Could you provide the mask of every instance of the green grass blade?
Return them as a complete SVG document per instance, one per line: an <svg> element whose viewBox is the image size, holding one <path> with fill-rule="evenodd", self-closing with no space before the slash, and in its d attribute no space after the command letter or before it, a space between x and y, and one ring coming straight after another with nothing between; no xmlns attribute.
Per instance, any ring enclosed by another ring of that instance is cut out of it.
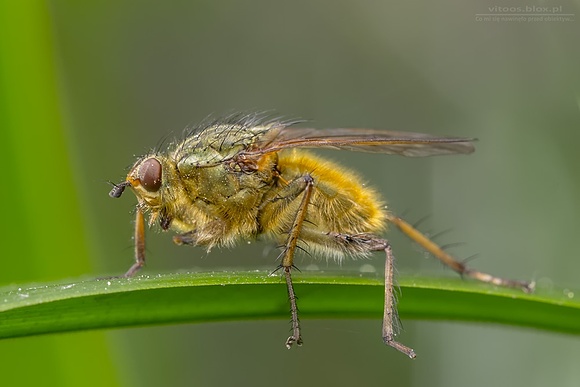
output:
<svg viewBox="0 0 580 387"><path fill-rule="evenodd" d="M62 276L73 276L90 271L90 249L85 232L86 221L80 205L79 184L74 175L74 168L78 164L71 152L74 142L64 124L58 63L59 54L55 48L49 1L0 1L0 133L2 176L0 199L2 205L2 259L0 263L0 284L38 280L53 280ZM19 385L88 386L98 379L105 380L108 386L116 386L118 370L105 336L100 333L89 333L73 337L39 337L29 340L7 341L0 343L0 358L3 385ZM91 359L78 355L86 352L90 347ZM26 257L22 261L14 257Z"/></svg>
<svg viewBox="0 0 580 387"><path fill-rule="evenodd" d="M289 318L285 285L278 276L268 276L268 272L220 272L216 273L186 273L145 276L129 279L90 280L75 282L0 289L0 299L5 300L0 307L0 338L4 338L80 330L164 324L271 318ZM580 303L571 291L540 290L535 294L525 294L516 290L502 289L458 279L440 279L404 277L399 280L402 293L399 298L399 310L401 318L426 319L442 319L501 323L574 334L580 334ZM380 279L363 276L346 276L315 273L296 273L295 278L302 318L382 318L383 285Z"/></svg>

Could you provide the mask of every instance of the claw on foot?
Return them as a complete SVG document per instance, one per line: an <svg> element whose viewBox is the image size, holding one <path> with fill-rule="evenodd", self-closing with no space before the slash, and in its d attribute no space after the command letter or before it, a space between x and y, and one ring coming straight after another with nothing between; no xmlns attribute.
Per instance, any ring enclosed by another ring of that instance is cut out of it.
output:
<svg viewBox="0 0 580 387"><path fill-rule="evenodd" d="M297 340L294 336L290 336L286 341L285 346L286 344L287 349L291 349L294 343L296 343L296 345L301 346L302 344L302 340L300 336Z"/></svg>

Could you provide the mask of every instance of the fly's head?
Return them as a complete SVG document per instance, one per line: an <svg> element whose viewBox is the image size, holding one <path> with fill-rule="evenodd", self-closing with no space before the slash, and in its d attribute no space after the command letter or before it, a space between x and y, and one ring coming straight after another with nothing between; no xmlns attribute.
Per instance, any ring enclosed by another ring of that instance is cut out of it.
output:
<svg viewBox="0 0 580 387"><path fill-rule="evenodd" d="M130 187L137 197L140 204L153 209L159 208L163 203L163 195L169 185L168 180L170 173L170 166L167 158L157 155L148 155L138 160L130 170L125 181L115 185L109 194L112 197L117 198L121 196L126 187Z"/></svg>

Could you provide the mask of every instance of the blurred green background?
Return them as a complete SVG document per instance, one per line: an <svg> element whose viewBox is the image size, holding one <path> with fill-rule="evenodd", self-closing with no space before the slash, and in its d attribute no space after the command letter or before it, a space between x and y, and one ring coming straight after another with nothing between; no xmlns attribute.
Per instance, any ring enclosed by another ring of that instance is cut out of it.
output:
<svg viewBox="0 0 580 387"><path fill-rule="evenodd" d="M478 137L477 152L471 156L413 159L342 152L320 152L353 168L385 195L394 211L412 221L431 215L421 229L435 233L450 228L440 242L466 242L452 250L459 258L479 254L471 264L480 269L505 276L537 280L540 291L556 285L578 289L580 265L577 243L580 214L579 144L580 140L580 29L578 21L488 22L475 20L494 6L557 6L566 14L578 14L578 1L496 3L489 1L393 2L341 0L295 1L1 1L0 6L0 119L3 169L1 285L122 274L132 262L132 194L110 200L108 180L120 181L138 155L209 115L241 110L274 110L287 116L309 119L317 127L368 127ZM5 385L112 386L205 385L308 385L483 386L504 384L534 386L577 386L580 380L580 341L576 337L498 326L405 320L401 340L416 349L419 357L413 362L381 344L380 321L303 321L305 346L289 351L282 346L289 326L285 320L128 329L0 341L0 368ZM147 273L187 270L274 268L276 253L262 242L207 254L200 249L173 246L170 235L149 233ZM453 276L394 230L389 236L398 256L398 272ZM343 270L355 271L371 262L381 276L382 256L368 262L347 262ZM338 270L336 265L317 262L319 269ZM312 261L305 257L297 266L307 269Z"/></svg>

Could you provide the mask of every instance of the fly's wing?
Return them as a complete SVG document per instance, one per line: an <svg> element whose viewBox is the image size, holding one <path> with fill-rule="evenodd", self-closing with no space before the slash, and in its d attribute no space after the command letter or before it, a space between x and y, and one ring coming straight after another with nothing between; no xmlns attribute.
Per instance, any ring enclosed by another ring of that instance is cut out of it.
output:
<svg viewBox="0 0 580 387"><path fill-rule="evenodd" d="M255 155L279 151L288 148L325 148L354 151L391 154L414 157L455 154L468 154L474 152L473 139L452 137L439 137L420 133L354 128L319 129L283 127L273 136L264 136L243 152L248 155Z"/></svg>

